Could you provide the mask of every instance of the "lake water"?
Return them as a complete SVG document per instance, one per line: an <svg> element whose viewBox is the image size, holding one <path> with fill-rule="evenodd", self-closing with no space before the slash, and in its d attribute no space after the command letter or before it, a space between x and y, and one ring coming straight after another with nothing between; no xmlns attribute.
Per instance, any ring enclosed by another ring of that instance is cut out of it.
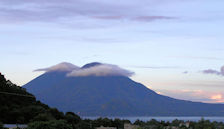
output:
<svg viewBox="0 0 224 129"><path fill-rule="evenodd" d="M156 119L158 121L170 121L170 122L176 119L186 121L198 121L202 119L203 118L206 120L221 122L224 122L224 117L152 117L152 116L147 117L143 116L145 117L140 116L142 117L108 117L106 118L113 119L117 118L122 119L126 119L131 121L132 123L139 119L140 120L144 121L148 121L152 119ZM83 117L81 118L87 119L91 119L93 120L98 118L100 117Z"/></svg>

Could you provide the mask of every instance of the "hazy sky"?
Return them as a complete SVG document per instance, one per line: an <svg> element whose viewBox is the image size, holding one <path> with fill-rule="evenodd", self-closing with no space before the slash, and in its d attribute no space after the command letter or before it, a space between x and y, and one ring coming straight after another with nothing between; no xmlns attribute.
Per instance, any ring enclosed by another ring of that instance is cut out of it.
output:
<svg viewBox="0 0 224 129"><path fill-rule="evenodd" d="M48 67L65 61L81 66L87 63L95 61L119 65L121 67L135 72L133 79L162 94L177 98L189 100L208 102L224 102L224 70L220 70L224 63L224 0L120 0L21 0L0 0L0 48L2 61L0 65L1 71L9 79L19 85L23 85L43 72L33 72L35 69Z"/></svg>

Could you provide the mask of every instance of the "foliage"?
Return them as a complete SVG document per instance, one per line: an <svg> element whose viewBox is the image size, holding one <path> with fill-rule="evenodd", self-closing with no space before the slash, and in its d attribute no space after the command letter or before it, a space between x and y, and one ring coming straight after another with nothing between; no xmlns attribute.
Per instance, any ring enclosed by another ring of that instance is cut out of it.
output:
<svg viewBox="0 0 224 129"><path fill-rule="evenodd" d="M27 129L72 129L72 126L68 124L67 123L65 120L52 120L48 121L37 121L30 123L29 124Z"/></svg>
<svg viewBox="0 0 224 129"><path fill-rule="evenodd" d="M32 119L32 121L46 121L55 120L55 119L51 114L45 113L41 113L43 114L39 114Z"/></svg>
<svg viewBox="0 0 224 129"><path fill-rule="evenodd" d="M50 108L46 105L40 102L41 101L36 101L35 97L31 94L29 93L23 88L14 84L10 81L6 80L4 76L0 74L0 105L1 103L0 110L0 119L3 123L12 124L17 124L15 123L21 124L25 124L35 120L38 120L42 119L43 120L44 113L46 117L45 120L57 119L62 119L64 118L64 114L56 109L54 108Z"/></svg>
<svg viewBox="0 0 224 129"><path fill-rule="evenodd" d="M141 129L173 129L171 128L180 129L224 129L224 123L220 122L211 122L208 120L201 119L201 120L197 122L191 121L186 121L186 122L181 120L177 120L177 119L172 121L171 123L169 122L161 121L157 121L153 119L147 122L137 120L135 123L139 125Z"/></svg>
<svg viewBox="0 0 224 129"><path fill-rule="evenodd" d="M71 125L72 125L73 128L75 128L77 124L81 122L81 118L77 115L72 112L68 112L64 115L66 116L64 117L67 122Z"/></svg>
<svg viewBox="0 0 224 129"><path fill-rule="evenodd" d="M0 121L0 129L3 129L3 125Z"/></svg>

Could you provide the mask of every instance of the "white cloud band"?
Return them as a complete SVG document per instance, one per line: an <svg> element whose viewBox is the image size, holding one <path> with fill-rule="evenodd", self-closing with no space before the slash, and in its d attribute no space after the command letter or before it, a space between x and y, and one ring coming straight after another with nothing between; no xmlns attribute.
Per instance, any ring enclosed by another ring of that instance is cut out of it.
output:
<svg viewBox="0 0 224 129"><path fill-rule="evenodd" d="M119 67L120 66L109 64L100 64L96 65L86 68L81 68L70 63L64 63L66 62L62 63L61 63L48 68L34 70L37 71L43 71L47 72L62 71L67 72L67 76L71 77L84 76L124 76L129 77L133 75L135 73L130 71Z"/></svg>
<svg viewBox="0 0 224 129"><path fill-rule="evenodd" d="M67 72L65 71L69 72L72 71L76 69L79 69L79 67L74 65L70 63L64 62L61 63L47 68L38 69L33 71L43 71L47 72L60 71L64 71Z"/></svg>

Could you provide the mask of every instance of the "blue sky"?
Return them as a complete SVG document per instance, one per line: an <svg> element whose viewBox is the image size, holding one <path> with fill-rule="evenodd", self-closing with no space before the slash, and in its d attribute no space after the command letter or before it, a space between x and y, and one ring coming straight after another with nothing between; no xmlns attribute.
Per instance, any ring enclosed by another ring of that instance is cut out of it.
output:
<svg viewBox="0 0 224 129"><path fill-rule="evenodd" d="M224 12L224 0L143 0L140 2L137 0L117 0L113 1L103 0L69 0L65 1L61 0L6 0L0 2L0 46L1 56L3 60L1 63L1 71L9 79L21 86L41 74L43 72L33 72L33 70L50 66L66 61L81 66L87 63L95 61L119 65L121 67L135 72L133 79L162 94L177 98L196 101L211 102L224 102L224 78L223 74L205 74L204 70L213 70L219 72L224 63Z"/></svg>

